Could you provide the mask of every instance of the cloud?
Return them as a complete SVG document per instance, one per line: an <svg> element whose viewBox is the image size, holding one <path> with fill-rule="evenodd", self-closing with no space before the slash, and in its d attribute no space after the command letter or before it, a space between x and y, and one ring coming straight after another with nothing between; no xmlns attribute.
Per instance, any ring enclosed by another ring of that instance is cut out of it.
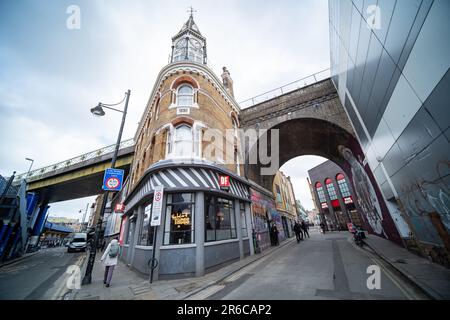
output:
<svg viewBox="0 0 450 320"><path fill-rule="evenodd" d="M29 157L35 159L34 168L46 166L96 149L115 142L121 118L120 114L112 112L101 118L93 118L88 110L99 102L112 103L120 101L127 89L131 90L130 103L123 138L133 137L159 71L167 64L171 46L171 37L179 31L188 17L186 10L191 4L196 9L195 20L201 32L207 39L209 65L219 77L223 66L227 66L234 81L236 100L241 101L329 67L328 13L327 0L287 1L268 2L263 4L259 1L195 1L190 0L150 1L93 1L79 0L55 2L50 0L17 2L10 0L1 2L1 12L8 12L8 16L0 20L0 83L0 174L9 175L12 171L25 172L30 164L23 159ZM66 7L73 4L81 8L81 30L66 29ZM66 203L54 204L51 210L57 210L59 214L74 215L84 206L86 199ZM305 185L288 169L287 174L294 175L293 182L303 197Z"/></svg>
<svg viewBox="0 0 450 320"><path fill-rule="evenodd" d="M299 200L306 209L310 210L315 207L313 202L311 193L308 184L307 180L308 176L308 171L314 167L328 160L322 157L316 156L301 156L290 160L283 165L280 169L285 175L290 176L293 185L295 197Z"/></svg>

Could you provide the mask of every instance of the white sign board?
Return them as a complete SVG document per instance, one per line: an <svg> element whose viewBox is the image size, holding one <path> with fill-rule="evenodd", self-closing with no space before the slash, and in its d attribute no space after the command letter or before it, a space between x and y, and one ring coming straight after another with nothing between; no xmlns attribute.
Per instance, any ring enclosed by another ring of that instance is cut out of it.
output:
<svg viewBox="0 0 450 320"><path fill-rule="evenodd" d="M152 208L152 211L151 226L159 226L161 223L162 206L163 196L163 191L164 187L162 186L156 186L154 192L154 196Z"/></svg>

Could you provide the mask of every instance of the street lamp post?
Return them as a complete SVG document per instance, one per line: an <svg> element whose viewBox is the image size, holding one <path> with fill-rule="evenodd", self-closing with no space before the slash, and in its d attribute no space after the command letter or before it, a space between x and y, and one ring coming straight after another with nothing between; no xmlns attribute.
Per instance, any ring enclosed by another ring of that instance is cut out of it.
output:
<svg viewBox="0 0 450 320"><path fill-rule="evenodd" d="M91 278L93 267L95 262L95 258L99 240L99 236L101 227L103 222L103 218L107 203L108 199L109 191L105 191L103 195L102 204L98 220L96 224L95 231L94 242L91 248L85 275L82 282L83 285L91 283ZM125 95L125 106L123 111L111 107L119 104L123 102L123 100L117 104L109 105L100 103L95 107L91 109L91 113L96 116L101 116L105 115L103 108L105 108L119 112L123 114L118 136L113 156L111 163L111 168L114 168L116 161L120 144L121 138L126 116L130 94L130 90L128 90Z"/></svg>

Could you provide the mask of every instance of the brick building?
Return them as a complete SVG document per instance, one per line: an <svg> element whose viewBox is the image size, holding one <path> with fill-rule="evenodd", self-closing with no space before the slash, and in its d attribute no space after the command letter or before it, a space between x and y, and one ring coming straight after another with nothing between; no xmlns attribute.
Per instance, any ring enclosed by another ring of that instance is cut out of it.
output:
<svg viewBox="0 0 450 320"><path fill-rule="evenodd" d="M320 216L321 222L325 222L329 230L347 230L347 223L351 222L355 225L362 226L361 216L358 212L357 205L357 200L351 183L349 178L343 170L333 162L329 160L309 170L308 171L310 187L315 204Z"/></svg>
<svg viewBox="0 0 450 320"><path fill-rule="evenodd" d="M250 208L250 183L242 177L242 157L237 146L239 121L238 116L240 109L233 96L233 83L229 71L224 67L220 80L207 65L206 39L200 32L191 14L188 20L172 39L171 62L160 70L135 136L136 148L124 199L125 211L122 222L121 239L124 245L123 258L126 262L143 273L149 273L148 263L154 251L159 263L155 273L158 276L183 275L200 275L218 266L253 253L253 247ZM154 191L157 186L164 186L162 205L161 225L156 228L151 225Z"/></svg>

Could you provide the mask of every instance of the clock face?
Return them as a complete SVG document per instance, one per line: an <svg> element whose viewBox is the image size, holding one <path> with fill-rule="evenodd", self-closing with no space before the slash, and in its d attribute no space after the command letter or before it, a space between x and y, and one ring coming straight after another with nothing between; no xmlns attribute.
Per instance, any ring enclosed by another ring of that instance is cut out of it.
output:
<svg viewBox="0 0 450 320"><path fill-rule="evenodd" d="M202 47L201 43L197 40L194 39L190 41L190 43L194 49L195 48L196 50L200 50Z"/></svg>
<svg viewBox="0 0 450 320"><path fill-rule="evenodd" d="M184 38L182 39L181 39L175 44L175 48L178 49L185 48L186 46L186 39Z"/></svg>

